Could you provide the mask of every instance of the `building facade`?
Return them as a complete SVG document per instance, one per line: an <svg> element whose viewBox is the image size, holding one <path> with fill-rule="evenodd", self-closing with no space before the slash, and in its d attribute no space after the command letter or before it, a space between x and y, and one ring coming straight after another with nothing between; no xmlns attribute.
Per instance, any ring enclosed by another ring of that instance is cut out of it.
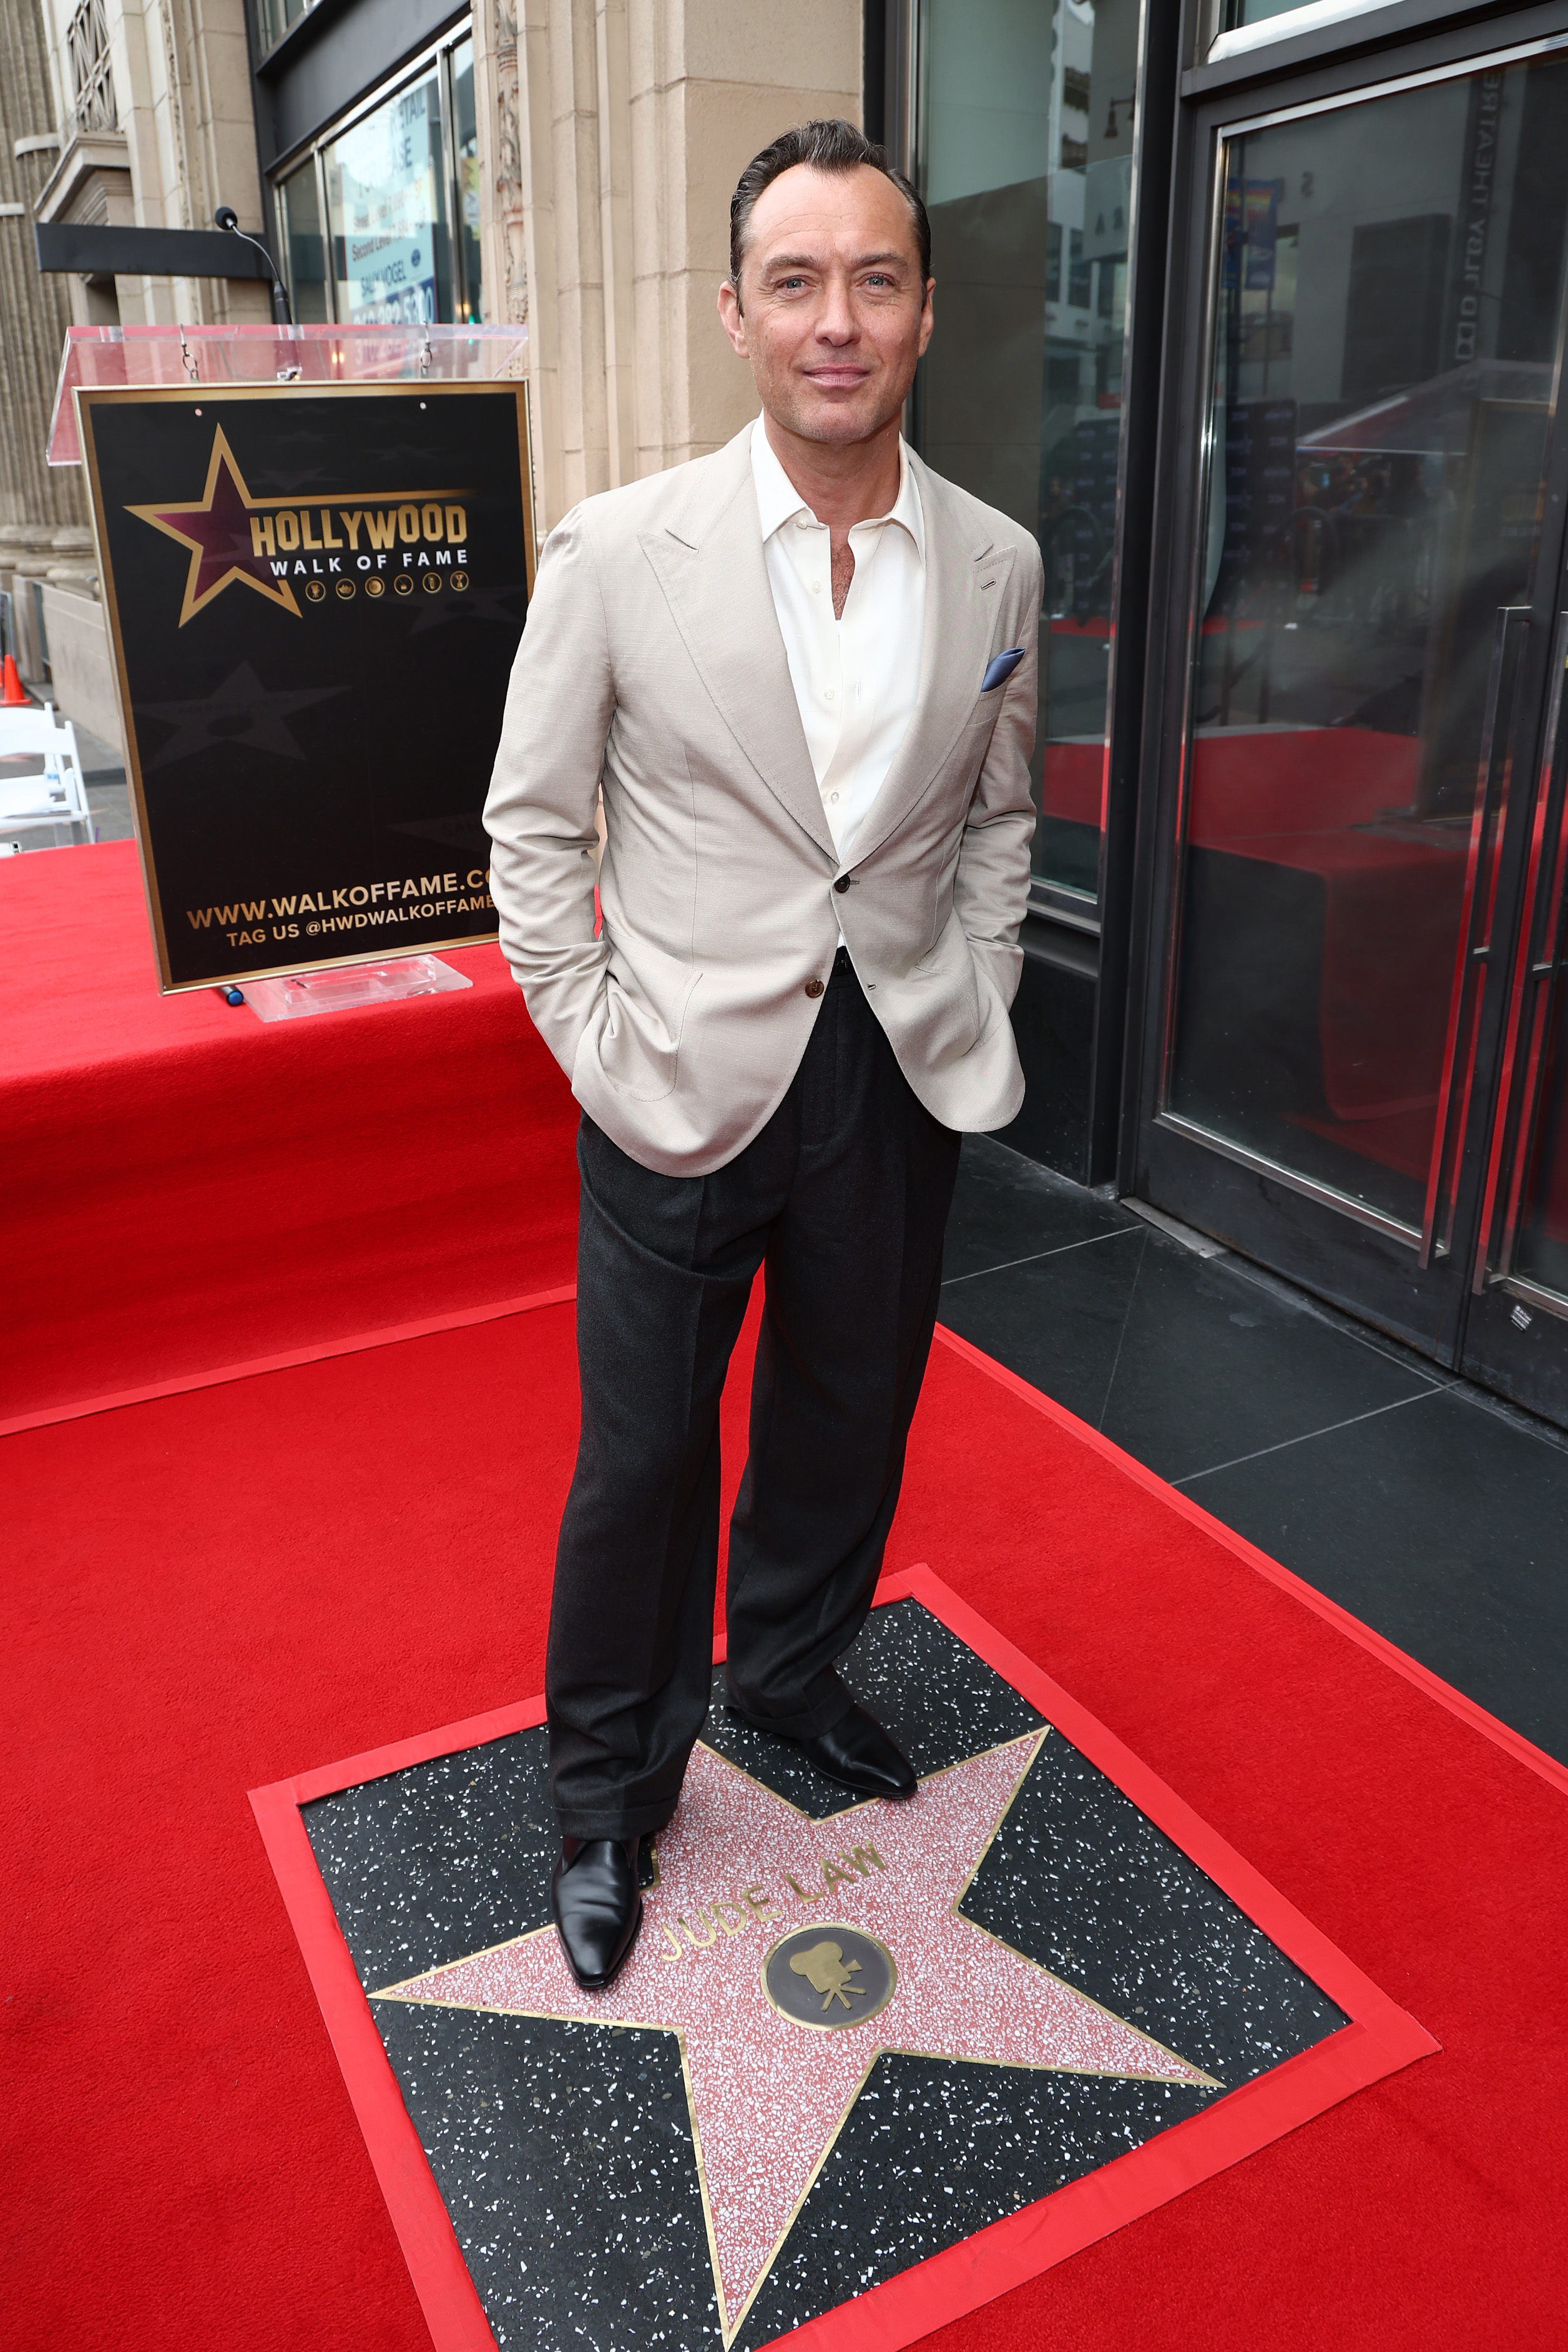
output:
<svg viewBox="0 0 1568 2352"><path fill-rule="evenodd" d="M37 220L188 229L210 227L216 206L232 204L247 228L258 228L261 215L243 0L39 0L48 52L56 147L50 171L33 204ZM266 290L258 282L121 277L68 280L73 320L81 324L219 323L268 318Z"/></svg>
<svg viewBox="0 0 1568 2352"><path fill-rule="evenodd" d="M816 0L784 12L753 0L672 8L663 0L494 0L456 14L404 1L261 0L255 20L257 110L263 179L298 317L323 320L489 320L527 324L539 513L546 528L581 497L722 444L749 413L750 382L718 328L712 289L727 266L727 197L742 165L778 128L817 112L860 116L863 21L855 0Z"/></svg>
<svg viewBox="0 0 1568 2352"><path fill-rule="evenodd" d="M1031 1089L1009 1142L1227 1243L1416 1350L1568 1425L1568 744L1563 740L1568 440L1557 429L1568 257L1568 0L807 0L787 11L750 0L43 0L32 80L2 92L15 196L39 215L201 225L222 200L271 240L300 320L526 323L539 517L545 529L580 498L721 445L752 413L752 383L716 324L729 192L745 159L785 124L826 112L863 120L921 184L931 214L939 329L911 398L908 431L931 463L1036 532L1045 562L1034 886L1016 1022ZM261 315L261 286L122 280L68 289L77 318L215 319ZM19 528L70 506L0 438L0 496ZM40 349L58 340L59 295L35 301ZM25 223L0 222L5 268Z"/></svg>

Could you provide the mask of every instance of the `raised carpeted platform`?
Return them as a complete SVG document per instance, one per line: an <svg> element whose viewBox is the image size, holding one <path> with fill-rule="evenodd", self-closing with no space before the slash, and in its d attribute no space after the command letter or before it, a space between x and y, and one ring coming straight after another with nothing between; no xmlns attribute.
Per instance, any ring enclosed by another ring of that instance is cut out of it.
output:
<svg viewBox="0 0 1568 2352"><path fill-rule="evenodd" d="M268 1025L209 991L159 997L134 846L121 842L0 860L0 1130L6 1138L0 1213L7 1341L0 1374L0 1425L111 1394L202 1376L218 1368L489 1305L572 1280L575 1234L574 1104L493 946L449 953L472 988L395 1005Z"/></svg>
<svg viewBox="0 0 1568 2352"><path fill-rule="evenodd" d="M563 1305L33 1431L4 1441L10 1563L5 1631L12 1730L5 1874L5 2342L18 2352L223 2345L226 2351L426 2352L422 2316L247 1800L247 1790L526 1699L541 1685L550 1554L576 1435L571 1310ZM954 1342L936 1348L888 1566L923 1561L1133 1750L1443 2047L930 2339L947 2352L1110 2352L1542 2347L1560 2341L1568 2137L1558 2084L1568 2044L1556 1991L1568 1916L1562 1864L1568 1780L1305 1596L1242 1543L1020 1384ZM726 1401L729 1477L739 1470L742 1381Z"/></svg>

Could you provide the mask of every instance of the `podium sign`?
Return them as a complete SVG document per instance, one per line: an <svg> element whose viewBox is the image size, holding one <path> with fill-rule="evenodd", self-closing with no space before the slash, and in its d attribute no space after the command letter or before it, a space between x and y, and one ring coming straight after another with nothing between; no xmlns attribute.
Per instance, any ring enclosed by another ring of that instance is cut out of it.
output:
<svg viewBox="0 0 1568 2352"><path fill-rule="evenodd" d="M531 582L533 551L525 393L521 383L404 381L383 384L78 390L76 401L126 738L138 841L163 991L237 982L495 938L481 813Z"/></svg>

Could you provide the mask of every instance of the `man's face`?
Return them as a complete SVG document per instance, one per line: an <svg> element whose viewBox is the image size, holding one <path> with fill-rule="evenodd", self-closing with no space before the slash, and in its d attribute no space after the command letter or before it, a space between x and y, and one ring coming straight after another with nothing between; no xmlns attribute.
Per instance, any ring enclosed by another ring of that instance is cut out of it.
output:
<svg viewBox="0 0 1568 2352"><path fill-rule="evenodd" d="M899 415L932 329L930 284L922 284L913 226L907 203L883 173L865 165L845 173L825 173L802 164L784 172L763 192L752 213L739 295L727 284L720 290L721 315L736 350L750 360L763 408L780 425L804 439L847 445L868 439Z"/></svg>

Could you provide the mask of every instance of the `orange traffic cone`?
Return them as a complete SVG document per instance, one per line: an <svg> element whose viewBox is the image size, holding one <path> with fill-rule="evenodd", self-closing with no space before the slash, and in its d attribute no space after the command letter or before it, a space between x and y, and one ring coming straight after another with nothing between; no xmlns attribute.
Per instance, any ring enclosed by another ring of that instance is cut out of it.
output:
<svg viewBox="0 0 1568 2352"><path fill-rule="evenodd" d="M0 680L0 708L25 707L30 705L30 698L20 680L14 656L5 654L3 664L3 677Z"/></svg>

